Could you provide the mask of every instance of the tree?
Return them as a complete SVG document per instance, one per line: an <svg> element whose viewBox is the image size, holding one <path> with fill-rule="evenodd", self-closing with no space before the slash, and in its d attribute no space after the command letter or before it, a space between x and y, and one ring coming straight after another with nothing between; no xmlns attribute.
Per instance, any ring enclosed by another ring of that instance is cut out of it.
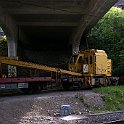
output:
<svg viewBox="0 0 124 124"><path fill-rule="evenodd" d="M97 23L95 27L91 29L91 31L88 36L88 37L92 37L95 38L96 42L95 48L99 49L103 49L108 53L109 59L110 57L113 61L113 73L114 75L123 76L124 72L124 10L123 10L119 8L114 7L112 8L111 8L109 12ZM90 47L92 47L91 45Z"/></svg>

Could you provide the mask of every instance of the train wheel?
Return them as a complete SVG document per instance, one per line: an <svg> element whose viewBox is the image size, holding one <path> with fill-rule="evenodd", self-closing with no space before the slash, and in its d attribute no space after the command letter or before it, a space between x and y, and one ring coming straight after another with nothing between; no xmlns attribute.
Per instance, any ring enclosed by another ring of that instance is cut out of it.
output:
<svg viewBox="0 0 124 124"><path fill-rule="evenodd" d="M30 89L28 88L22 88L21 91L25 94L30 94Z"/></svg>
<svg viewBox="0 0 124 124"><path fill-rule="evenodd" d="M118 80L114 79L111 79L111 85L113 85L117 86L118 84Z"/></svg>
<svg viewBox="0 0 124 124"><path fill-rule="evenodd" d="M33 93L38 93L40 91L40 87L39 84L33 84L33 82L30 86L30 92Z"/></svg>
<svg viewBox="0 0 124 124"><path fill-rule="evenodd" d="M69 82L62 82L62 86L64 90L70 90L71 85L70 84Z"/></svg>
<svg viewBox="0 0 124 124"><path fill-rule="evenodd" d="M29 94L36 93L40 92L43 88L43 87L44 86L39 83L29 83L28 88L22 88L21 91L25 94Z"/></svg>
<svg viewBox="0 0 124 124"><path fill-rule="evenodd" d="M80 81L74 81L72 87L73 85L73 89L80 90L82 87L82 82Z"/></svg>
<svg viewBox="0 0 124 124"><path fill-rule="evenodd" d="M91 88L92 87L91 82L91 77L85 77L84 80L85 84L85 88Z"/></svg>

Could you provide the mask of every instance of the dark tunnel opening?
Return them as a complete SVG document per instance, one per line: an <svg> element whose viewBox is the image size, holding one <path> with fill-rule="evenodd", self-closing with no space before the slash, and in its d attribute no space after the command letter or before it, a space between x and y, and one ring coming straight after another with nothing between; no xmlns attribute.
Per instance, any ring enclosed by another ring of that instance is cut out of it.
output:
<svg viewBox="0 0 124 124"><path fill-rule="evenodd" d="M18 46L20 49L18 50L21 50L21 55L18 55L22 57L22 56L26 58L25 59L36 63L43 64L51 66L53 66L65 68L66 67L61 65L65 64L66 66L71 56L72 52L72 46L69 42L70 34L72 34L73 28L71 27L40 27L34 26L30 27L26 26L28 27L22 27L23 32L25 33L29 40L29 42L25 43L26 42L19 41Z"/></svg>

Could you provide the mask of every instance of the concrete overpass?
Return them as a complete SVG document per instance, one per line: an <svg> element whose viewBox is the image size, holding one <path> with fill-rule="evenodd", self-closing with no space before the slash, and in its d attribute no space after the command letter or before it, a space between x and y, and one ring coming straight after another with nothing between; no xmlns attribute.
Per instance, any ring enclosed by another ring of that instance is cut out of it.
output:
<svg viewBox="0 0 124 124"><path fill-rule="evenodd" d="M34 51L41 51L41 53L46 54L47 51L47 57L42 60L53 61L49 59L53 53L54 57L55 55L58 62L60 60L58 59L63 59L61 55L70 56L72 52L78 52L80 47L79 47L85 39L85 35L89 30L92 26L93 27L100 18L118 1L116 0L0 0L0 24L6 34L9 41L8 46L8 56L18 56L17 49L17 48L23 52L24 48L25 50ZM57 58L58 55L61 58ZM41 56L41 58L43 57L45 56ZM54 54L57 53L59 54Z"/></svg>

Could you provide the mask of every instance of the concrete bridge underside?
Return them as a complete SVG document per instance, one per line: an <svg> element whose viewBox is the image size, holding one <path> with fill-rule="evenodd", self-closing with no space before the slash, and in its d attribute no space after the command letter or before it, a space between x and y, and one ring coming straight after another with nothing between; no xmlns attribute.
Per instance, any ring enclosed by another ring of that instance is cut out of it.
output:
<svg viewBox="0 0 124 124"><path fill-rule="evenodd" d="M20 56L22 55L27 57L38 62L40 60L41 63L50 64L51 62L56 63L66 61L69 56L73 53L79 51L79 47L85 39L85 35L96 23L118 0L0 0L0 24L6 34L9 41L8 48L8 56Z"/></svg>

